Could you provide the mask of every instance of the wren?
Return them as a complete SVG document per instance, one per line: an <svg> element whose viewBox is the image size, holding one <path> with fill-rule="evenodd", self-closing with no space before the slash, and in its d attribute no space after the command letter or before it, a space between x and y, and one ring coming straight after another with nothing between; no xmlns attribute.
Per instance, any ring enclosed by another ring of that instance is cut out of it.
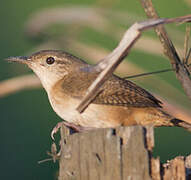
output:
<svg viewBox="0 0 191 180"><path fill-rule="evenodd" d="M84 96L88 88L98 75L98 72L90 71L92 72L86 71L87 68L95 65L89 65L84 61L68 53L57 50L44 50L28 56L12 57L8 58L9 61L19 62L28 65L28 67L32 69L40 79L43 86L47 93L51 105L54 110L64 121L63 123L68 126L80 131L85 129L102 128L110 128L119 126L142 125L142 126L151 125L155 127L160 126L179 126L191 130L191 125L183 120L176 119L162 110L162 102L157 99L150 93L130 81L121 78L113 74L102 86L99 93L83 113L79 113L76 109ZM52 130L52 136L57 131L60 126L60 123Z"/></svg>

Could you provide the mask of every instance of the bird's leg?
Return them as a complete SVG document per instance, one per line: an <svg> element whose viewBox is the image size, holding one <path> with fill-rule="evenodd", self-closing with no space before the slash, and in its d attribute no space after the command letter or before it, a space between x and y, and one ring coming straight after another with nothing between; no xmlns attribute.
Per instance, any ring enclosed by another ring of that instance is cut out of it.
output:
<svg viewBox="0 0 191 180"><path fill-rule="evenodd" d="M52 140L56 140L54 138L54 134L57 133L60 128L61 128L62 124L64 124L64 120L63 122L60 122L56 124L56 125L51 132L51 136Z"/></svg>
<svg viewBox="0 0 191 180"><path fill-rule="evenodd" d="M63 124L64 125L67 127L71 128L77 132L81 132L91 130L93 129L89 127L83 127L79 125L73 124L75 123L71 123L64 121L58 123L57 124L53 129L51 132L51 137L54 141L55 139L54 138L54 134L56 134Z"/></svg>

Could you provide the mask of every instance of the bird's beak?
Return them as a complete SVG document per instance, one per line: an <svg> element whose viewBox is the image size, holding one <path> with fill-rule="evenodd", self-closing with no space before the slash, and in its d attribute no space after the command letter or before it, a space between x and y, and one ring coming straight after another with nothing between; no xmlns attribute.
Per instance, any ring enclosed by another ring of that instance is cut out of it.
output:
<svg viewBox="0 0 191 180"><path fill-rule="evenodd" d="M6 59L7 61L12 62L16 62L24 64L28 64L30 62L30 58L26 56L18 56L16 57L10 57Z"/></svg>

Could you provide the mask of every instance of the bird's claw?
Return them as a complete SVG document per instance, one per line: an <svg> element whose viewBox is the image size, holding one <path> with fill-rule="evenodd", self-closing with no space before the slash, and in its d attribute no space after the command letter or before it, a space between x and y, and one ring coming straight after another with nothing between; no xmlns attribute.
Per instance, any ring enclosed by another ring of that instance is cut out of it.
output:
<svg viewBox="0 0 191 180"><path fill-rule="evenodd" d="M57 124L53 129L51 132L51 137L54 141L55 140L54 135L55 134L56 134L63 124L64 125L67 127L71 128L75 131L78 132L82 132L91 130L94 128L88 127L83 127L79 125L76 125L76 124L64 121L58 123Z"/></svg>
<svg viewBox="0 0 191 180"><path fill-rule="evenodd" d="M53 141L55 141L54 134L56 134L61 127L63 123L64 125L64 122L60 122L58 123L57 124L53 129L51 132L51 137Z"/></svg>

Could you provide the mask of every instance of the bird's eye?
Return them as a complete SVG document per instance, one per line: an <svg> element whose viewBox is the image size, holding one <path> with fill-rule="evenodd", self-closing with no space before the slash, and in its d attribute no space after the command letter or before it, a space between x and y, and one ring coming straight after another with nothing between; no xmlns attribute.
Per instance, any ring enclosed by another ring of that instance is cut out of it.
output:
<svg viewBox="0 0 191 180"><path fill-rule="evenodd" d="M54 63L55 61L54 57L49 57L46 59L46 63L50 65Z"/></svg>

